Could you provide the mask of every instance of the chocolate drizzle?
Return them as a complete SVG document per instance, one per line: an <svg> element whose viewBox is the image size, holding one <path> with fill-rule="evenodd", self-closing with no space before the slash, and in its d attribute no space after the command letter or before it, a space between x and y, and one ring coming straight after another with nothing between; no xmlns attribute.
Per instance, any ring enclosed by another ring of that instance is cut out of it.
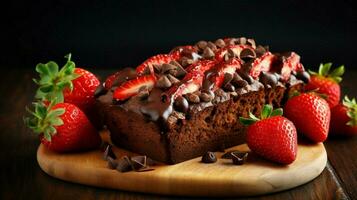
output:
<svg viewBox="0 0 357 200"><path fill-rule="evenodd" d="M162 96L163 91L157 88L154 88L151 92L147 100L143 102L140 108L140 112L145 115L146 115L153 121L167 121L168 117L169 117L173 110L173 107L170 99Z"/></svg>

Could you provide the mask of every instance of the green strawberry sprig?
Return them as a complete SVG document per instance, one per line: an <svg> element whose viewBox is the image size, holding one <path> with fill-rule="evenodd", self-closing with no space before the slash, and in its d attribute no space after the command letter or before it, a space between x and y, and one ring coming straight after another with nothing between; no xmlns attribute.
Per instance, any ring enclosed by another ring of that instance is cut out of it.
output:
<svg viewBox="0 0 357 200"><path fill-rule="evenodd" d="M347 115L350 119L351 120L347 122L347 125L352 126L352 127L357 126L357 105L356 100L355 98L351 99L348 98L348 96L345 96L343 101L342 104L347 107L348 111L347 110Z"/></svg>
<svg viewBox="0 0 357 200"><path fill-rule="evenodd" d="M253 114L254 113L249 112L249 118L240 117L239 119L241 123L247 126L248 126L258 121L269 118L269 117L278 116L282 116L283 114L283 110L282 108L274 109L274 111L272 105L268 104L265 104L263 108L261 114L260 119Z"/></svg>
<svg viewBox="0 0 357 200"><path fill-rule="evenodd" d="M345 70L344 65L342 65L335 69L331 72L330 73L331 66L332 68L332 63L324 63L326 64L321 63L319 67L319 68L318 72L313 72L315 71L308 70L311 75L321 76L329 78L333 80L338 83L339 83L342 81L342 77L340 77L344 74Z"/></svg>
<svg viewBox="0 0 357 200"><path fill-rule="evenodd" d="M32 117L25 117L24 120L25 124L31 129L32 129L35 134L39 135L43 134L44 138L48 141L51 141L51 136L55 135L57 132L55 126L59 126L63 124L63 122L60 116L65 113L65 109L61 108L53 109L52 108L55 104L56 101L51 101L49 105L47 106L41 101L37 102L34 102L33 105L34 109L33 111L26 107L26 109L31 116Z"/></svg>
<svg viewBox="0 0 357 200"><path fill-rule="evenodd" d="M39 74L40 78L38 79L32 79L39 87L36 93L35 98L43 101L55 101L55 103L64 102L63 89L67 87L72 91L73 87L72 81L80 76L74 72L75 68L75 63L71 59L71 54L69 54L64 57L68 59L67 60L66 64L59 70L57 63L53 61L51 61L45 64L41 63L37 64L36 70Z"/></svg>

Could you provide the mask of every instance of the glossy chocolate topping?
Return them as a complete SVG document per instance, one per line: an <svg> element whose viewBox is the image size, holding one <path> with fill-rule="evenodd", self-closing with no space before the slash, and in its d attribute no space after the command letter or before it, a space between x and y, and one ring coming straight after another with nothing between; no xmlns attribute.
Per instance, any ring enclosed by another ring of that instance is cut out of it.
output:
<svg viewBox="0 0 357 200"><path fill-rule="evenodd" d="M192 112L197 112L207 107L226 101L235 96L244 94L253 91L257 91L264 88L283 87L288 87L303 82L307 83L310 78L300 62L300 56L293 52L271 54L266 46L256 45L254 40L241 37L243 38L235 38L219 39L214 42L200 41L193 46L182 46L174 48L166 57L165 60L154 60L153 63L146 63L147 67L142 73L136 73L135 69L130 68L126 68L118 72L111 76L112 80L111 90L113 91L120 88L123 83L137 77L150 74L155 77L155 83L153 87L145 86L140 87L135 94L124 101L117 102L117 105L123 108L147 116L148 120L166 122L171 115L180 115L180 119L188 115ZM96 95L100 101L109 102L113 97L113 93L102 88L98 88ZM196 65L196 63L206 63L205 60L211 61L212 66ZM235 59L239 61L235 63L231 61ZM107 90L109 85L104 85Z"/></svg>

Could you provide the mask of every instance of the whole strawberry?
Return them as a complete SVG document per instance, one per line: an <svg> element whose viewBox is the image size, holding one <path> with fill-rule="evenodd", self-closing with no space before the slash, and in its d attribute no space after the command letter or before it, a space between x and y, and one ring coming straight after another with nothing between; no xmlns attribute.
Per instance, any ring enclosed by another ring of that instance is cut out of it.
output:
<svg viewBox="0 0 357 200"><path fill-rule="evenodd" d="M71 59L71 53L65 57L68 59L66 64L59 70L58 66L55 62L51 61L45 64L40 63L36 66L36 70L40 76L40 80L33 80L40 86L36 94L36 98L42 100L49 102L50 101L54 101L58 103L62 102L71 103L75 105L81 109L86 113L90 111L95 101L94 94L97 87L99 86L100 82L93 74L86 70L79 68L75 68L75 63Z"/></svg>
<svg viewBox="0 0 357 200"><path fill-rule="evenodd" d="M286 103L284 108L285 112L285 116L293 122L298 130L304 135L311 140L315 142L321 142L325 141L328 135L330 120L331 115L329 105L324 99L317 95L313 93L303 93L296 96L291 97Z"/></svg>
<svg viewBox="0 0 357 200"><path fill-rule="evenodd" d="M329 72L332 65L332 63L328 63L324 64L320 64L319 70L317 74L317 72L309 71L312 76L309 82L305 87L305 90L315 90L319 93L324 94L327 96L327 101L330 107L331 108L335 106L339 103L340 99L340 86L339 84L342 80L341 76L344 74L344 66L341 66L337 68L330 73Z"/></svg>
<svg viewBox="0 0 357 200"><path fill-rule="evenodd" d="M333 135L344 135L348 136L357 135L357 106L355 98L354 97L351 101L346 95L343 100L342 104L338 104L338 105L331 109L331 124L330 133Z"/></svg>
<svg viewBox="0 0 357 200"><path fill-rule="evenodd" d="M34 103L34 111L28 111L32 114L32 118L26 118L25 121L28 127L32 129L35 133L39 135L42 143L49 149L56 152L69 152L86 150L98 147L101 143L101 139L98 133L83 112L79 108L72 104L66 103L59 103L55 105L53 101L47 108L42 102Z"/></svg>
<svg viewBox="0 0 357 200"><path fill-rule="evenodd" d="M272 106L268 105L265 105L261 115L261 119L257 118L251 113L249 113L250 119L246 118L240 117L240 121L245 125L249 125L247 132L246 140L249 147L252 151L266 159L282 164L289 164L293 162L296 158L297 152L297 136L296 129L293 123L286 118L282 117L283 111L281 108L273 111Z"/></svg>

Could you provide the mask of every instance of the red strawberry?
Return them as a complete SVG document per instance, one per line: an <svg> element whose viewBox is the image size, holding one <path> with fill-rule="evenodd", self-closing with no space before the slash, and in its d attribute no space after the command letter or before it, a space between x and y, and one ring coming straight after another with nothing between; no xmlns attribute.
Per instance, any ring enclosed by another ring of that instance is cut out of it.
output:
<svg viewBox="0 0 357 200"><path fill-rule="evenodd" d="M65 102L74 104L87 113L91 108L94 104L95 100L94 94L96 89L100 83L96 76L89 72L83 69L79 68L75 68L75 63L71 59L71 54L65 57L68 58L67 62L63 68L59 70L58 66L55 62L51 61L45 64L40 63L36 66L36 70L40 75L40 80L33 80L40 86L36 94L36 98L45 101L54 101L58 103Z"/></svg>
<svg viewBox="0 0 357 200"><path fill-rule="evenodd" d="M312 93L304 93L297 96L291 97L286 103L284 108L285 112L285 116L293 122L301 133L310 139L315 142L321 142L325 141L328 135L330 120L330 109L327 102L322 98Z"/></svg>
<svg viewBox="0 0 357 200"><path fill-rule="evenodd" d="M252 67L249 73L249 75L253 77L254 78L258 78L260 74L262 71L266 72L270 71L271 67L272 67L272 63L275 61L276 57L275 55L274 55L270 52L266 52L260 57L254 60L253 64L252 62Z"/></svg>
<svg viewBox="0 0 357 200"><path fill-rule="evenodd" d="M166 63L168 63L174 60L174 59L171 55L167 54L158 54L160 55L153 56L149 58L146 60L136 68L136 71L138 75L143 75L145 71L148 68L150 72L150 74L154 74L154 70L153 65L160 65Z"/></svg>
<svg viewBox="0 0 357 200"><path fill-rule="evenodd" d="M357 135L357 107L356 100L353 98L351 101L346 95L345 97L342 104L338 104L338 105L331 109L331 124L330 133L333 135L344 135L348 136Z"/></svg>
<svg viewBox="0 0 357 200"><path fill-rule="evenodd" d="M318 73L310 71L309 71L312 76L311 77L309 83L305 86L305 90L317 90L318 93L321 93L327 95L327 99L326 99L330 107L331 108L337 105L340 99L340 88L339 84L342 80L341 76L343 75L344 71L344 66L341 66L337 68L330 73L329 72L332 65L332 63L328 63L324 64L320 64L319 71Z"/></svg>
<svg viewBox="0 0 357 200"><path fill-rule="evenodd" d="M176 85L168 90L167 94L175 99L179 96L197 91L201 86L203 81L204 73L216 65L216 61L208 60L201 60L191 65L186 68L187 73L179 85Z"/></svg>
<svg viewBox="0 0 357 200"><path fill-rule="evenodd" d="M72 81L73 87L72 92L69 87L64 88L63 92L64 96L64 102L73 104L80 108L81 109L86 113L88 113L91 108L92 110L93 104L94 106L95 100L94 93L98 86L99 86L100 82L95 75L88 71L80 68L75 68L74 73L78 74L80 76Z"/></svg>
<svg viewBox="0 0 357 200"><path fill-rule="evenodd" d="M137 94L138 94L140 88L144 86L147 86L149 90L153 88L156 81L156 77L153 75L144 75L146 76L141 76L134 79L128 81L124 83L117 88L115 90L113 94L113 98L117 100L124 100L128 98Z"/></svg>
<svg viewBox="0 0 357 200"><path fill-rule="evenodd" d="M54 102L53 102L47 107L42 103L34 103L35 111L29 111L33 116L33 118L26 118L25 122L35 133L40 135L41 142L50 150L58 152L69 152L87 150L99 147L101 143L101 139L98 133L83 112L79 108L72 104L66 103L59 103L53 106Z"/></svg>
<svg viewBox="0 0 357 200"><path fill-rule="evenodd" d="M282 164L289 164L293 162L296 158L297 152L297 136L296 129L293 123L287 119L281 116L283 111L282 109L272 110L272 106L268 105L265 105L261 115L261 119L259 119L249 112L250 119L240 117L240 121L245 125L249 125L247 132L246 140L249 147L252 151L266 159Z"/></svg>

